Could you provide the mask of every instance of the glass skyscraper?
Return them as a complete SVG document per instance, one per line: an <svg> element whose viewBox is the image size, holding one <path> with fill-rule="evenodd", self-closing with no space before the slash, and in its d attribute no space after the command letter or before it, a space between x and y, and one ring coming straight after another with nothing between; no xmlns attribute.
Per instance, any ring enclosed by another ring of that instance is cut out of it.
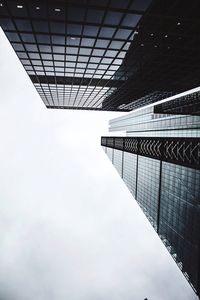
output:
<svg viewBox="0 0 200 300"><path fill-rule="evenodd" d="M134 109L195 87L200 86L200 42L199 38L200 32L200 5L199 0L184 1L180 0L169 0L163 1L155 0L47 0L0 0L0 24L8 39L47 108L58 108L115 111L130 111Z"/></svg>
<svg viewBox="0 0 200 300"><path fill-rule="evenodd" d="M168 102L155 104L145 108L141 108L124 116L110 121L110 131L117 131L121 130L126 131L126 136L102 137L101 143L103 148L127 186L133 196L136 200L181 270L197 294L199 295L200 291L200 116L196 115L197 109L194 115L173 115L169 113L170 109L178 111L182 106L187 111L184 103L187 103L187 99L199 96L199 91L191 91L184 95L169 98ZM168 108L168 113L157 113L158 108L161 109Z"/></svg>

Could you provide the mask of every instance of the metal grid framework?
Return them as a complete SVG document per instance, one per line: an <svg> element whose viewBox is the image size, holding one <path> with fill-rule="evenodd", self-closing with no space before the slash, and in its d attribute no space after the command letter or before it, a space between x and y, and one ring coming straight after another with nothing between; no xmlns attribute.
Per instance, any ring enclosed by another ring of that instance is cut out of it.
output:
<svg viewBox="0 0 200 300"><path fill-rule="evenodd" d="M107 142L107 146L103 146L104 150L131 192L133 196L156 231L180 269L196 293L200 295L200 245L199 232L200 228L199 217L199 210L200 188L199 184L200 180L200 170L147 157L140 155L134 154L129 151L136 148L134 144L132 148L130 141L127 143L128 149L123 149L123 144L118 137L115 141L109 137ZM115 151L121 152L121 169L119 166L119 160L115 162L114 155ZM125 163L127 154L129 158L127 164ZM115 145L119 150L115 150ZM130 162L134 160L134 164ZM106 141L104 138L104 145Z"/></svg>
<svg viewBox="0 0 200 300"><path fill-rule="evenodd" d="M165 102L154 106L154 113L177 114L181 114L184 115L188 114L193 115L200 115L200 93L199 91L180 97L176 98L176 99Z"/></svg>
<svg viewBox="0 0 200 300"><path fill-rule="evenodd" d="M200 138L181 138L173 137L175 138L165 137L101 137L101 145L112 148L151 158L180 165L186 166L191 168L200 169Z"/></svg>
<svg viewBox="0 0 200 300"><path fill-rule="evenodd" d="M192 0L189 4L185 1L179 0L175 1L145 0L45 0L0 0L0 24L44 102L48 108L66 108L127 111L195 87L200 84L200 39L200 1Z"/></svg>
<svg viewBox="0 0 200 300"><path fill-rule="evenodd" d="M178 0L168 0L166 1L154 1L140 23L134 39L126 56L121 67L117 70L116 75L120 77L123 73L127 73L127 79L120 88L113 92L113 94L105 100L105 107L114 103L124 109L135 109L149 103L152 103L165 98L190 89L200 85L200 41L199 37L200 33L200 2L197 0L193 0L189 2Z"/></svg>
<svg viewBox="0 0 200 300"><path fill-rule="evenodd" d="M0 0L0 24L8 38L46 106L50 108L64 108L103 109L102 102L124 83L125 78L122 76L116 80L114 75L121 65L133 39L134 34L137 25L148 6L151 0L136 1L130 0L105 0L101 1L93 0L88 1L82 0L55 1L9 0ZM124 110L111 105L104 110Z"/></svg>

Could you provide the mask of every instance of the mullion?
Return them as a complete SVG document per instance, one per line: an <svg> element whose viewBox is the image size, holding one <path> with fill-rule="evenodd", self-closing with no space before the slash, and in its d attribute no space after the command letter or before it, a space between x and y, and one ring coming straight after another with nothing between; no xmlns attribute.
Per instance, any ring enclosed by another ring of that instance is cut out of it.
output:
<svg viewBox="0 0 200 300"><path fill-rule="evenodd" d="M120 25L123 21L123 20L126 15L125 12L123 16L122 16L120 21L118 25L117 25L114 33L113 36L114 37L116 33L120 27ZM121 47L117 52L118 54L116 54L116 55L113 59L112 61L114 61L118 55L120 52L120 50L125 46L123 45L127 43L127 41L124 41L124 43ZM110 43L108 45L106 50L111 49L109 49L109 45L112 43L113 39L113 38L111 38ZM99 82L100 82L104 75L106 74L107 70L106 70L102 76ZM108 82L111 81L111 80L114 75L114 73L109 80L108 78ZM94 98L93 97L92 101L90 101L88 105L90 106L90 105ZM101 100L99 98L98 101L95 102L94 105ZM131 32L129 36L129 37L132 36L133 33ZM130 0L128 7L131 5L131 1ZM106 86L106 83L102 88ZM110 65L113 63L111 62L109 65ZM99 65L101 62L100 60ZM102 95L101 99L103 97ZM85 103L84 104L85 106Z"/></svg>
<svg viewBox="0 0 200 300"><path fill-rule="evenodd" d="M115 60L121 51L122 48L123 49L125 43L126 45L127 41L124 42L124 43L118 51L118 53L115 57L114 59L113 57L113 61ZM121 23L126 15L127 14L124 14L120 22ZM110 82L115 74L115 72L108 81L109 82ZM127 8L127 12L128 12L128 8L131 4L131 0L130 0L129 4ZM128 40L133 34L133 32L129 34ZM120 80L124 75L124 74L118 79ZM94 104L95 106L99 101L100 99ZM109 64L112 65L112 62ZM117 27L120 27L120 23L119 26ZM127 49L126 54L128 51ZM106 85L105 83L104 88ZM100 105L99 103L98 105ZM90 103L89 104L90 106Z"/></svg>
<svg viewBox="0 0 200 300"><path fill-rule="evenodd" d="M67 34L66 37L72 37L72 36L76 38L91 38L95 39L95 36L93 35L85 34L81 35L75 34ZM125 39L128 43L129 42L133 41L131 39L129 40L122 38L114 38L115 41L123 42ZM41 35L48 36L49 34L50 33L42 32L38 32L34 31L36 35ZM106 40L110 41L110 38L108 37L103 37L99 36L98 39L99 40ZM16 31L17 30L7 29L3 31L6 32L11 33L15 33ZM20 33L25 34L32 34L32 31L20 31ZM54 36L58 36L62 37L65 35L57 33L53 33ZM49 45L51 44L45 43L37 43L40 44ZM61 46L61 44L55 44L53 45L60 46ZM128 30L133 30L133 28L128 28ZM75 45L71 47L80 47ZM99 27L97 23L95 27ZM19 43L19 44L21 43L17 41L14 43ZM31 42L27 42L27 44L31 44ZM119 29L123 29L121 26ZM106 25L105 27L110 27ZM174 35L175 37L178 35ZM188 35L188 37L192 37L190 36ZM113 27L114 28L117 26ZM103 48L98 48L101 49Z"/></svg>
<svg viewBox="0 0 200 300"><path fill-rule="evenodd" d="M57 97L58 107L59 105L59 98L57 84L56 76L55 61L54 56L53 45L52 41L51 26L50 27L51 22L49 16L49 8L50 7L46 6L47 20L48 28L50 39L50 43L51 51L53 66L54 71L54 75L56 90Z"/></svg>
<svg viewBox="0 0 200 300"><path fill-rule="evenodd" d="M122 41L124 42L121 48L118 50L115 48L94 48L94 50L103 50L104 52L109 51L114 51L119 52L119 51L127 53L127 51L122 49L127 42L126 40ZM104 59L102 58L109 58L113 59L113 56L110 56L102 57L102 55L96 55L94 56L90 56L90 58L97 57ZM51 52L43 51L39 50L38 52L42 53L43 54L51 54ZM56 52L54 52L54 55L64 55L64 53ZM14 50L18 53L24 53L24 50ZM44 44L37 44L36 42L37 45L42 46L52 46L49 44L50 45ZM94 47L86 47L84 46L80 48L86 49L90 49ZM86 54L81 54L78 56L83 56L87 58L89 56ZM37 53L37 52L29 50L30 51L26 50L27 51L30 53ZM96 62L89 62L88 60L88 63L95 64L97 64ZM74 56L74 54L67 54L67 56ZM59 46L63 47L65 46L57 45L52 45L59 47ZM79 49L79 47L68 47L71 48L75 48ZM23 46L27 44L29 44L26 42L24 42ZM97 63L100 64L108 64L103 62L101 63ZM46 60L52 61L51 59L43 59ZM63 60L56 59L56 61L61 61ZM116 56L119 54L116 54L114 59L116 59ZM29 45L34 44L30 42ZM15 43L17 42L12 42L11 40L11 43ZM86 62L82 62L80 63L84 63ZM21 44L20 42L19 45ZM70 61L73 62L75 61ZM187 49L189 49L188 47ZM109 64L110 66L110 63Z"/></svg>
<svg viewBox="0 0 200 300"><path fill-rule="evenodd" d="M67 58L66 60L67 56L66 52L67 42L67 36L66 21L65 24L65 46L64 44L65 48L64 64L64 78L66 75L66 62ZM67 99L69 105L70 102L70 98L68 95L66 98L67 87L64 83L63 88L63 106L65 106L66 102ZM65 7L65 19L67 15L67 4Z"/></svg>
<svg viewBox="0 0 200 300"><path fill-rule="evenodd" d="M98 37L100 33L103 26L104 22L108 9L109 5L111 0L109 0L107 5L105 9L104 8L104 13L100 24L99 25L97 36L94 44L92 48L91 46L92 50L90 54L88 62L86 66L85 73L84 71L83 77L83 79L87 69L87 67L89 63L90 59L92 56L93 52L95 48L96 42L97 44ZM79 100L78 106L80 105L80 101ZM86 101L85 101L83 105L84 107L84 105ZM92 81L93 76L91 79ZM91 84L87 85L90 86L90 85Z"/></svg>
<svg viewBox="0 0 200 300"><path fill-rule="evenodd" d="M83 37L84 25L82 25L81 30L81 36L79 42L79 47L77 55L77 57L74 70L74 78L75 76L75 75L77 67L78 60L80 52L80 48L83 48L81 44L82 44ZM75 106L76 100L78 96L80 88L82 81L81 82L79 88L77 91L75 98L73 102L73 106ZM86 6L84 13L84 20L86 20L87 19L88 7Z"/></svg>
<svg viewBox="0 0 200 300"><path fill-rule="evenodd" d="M120 26L121 22L122 22L125 15L124 14L122 18L121 16L120 24L119 22L118 27L117 25L114 34L113 32L113 36L114 37L116 33ZM113 40L114 39L112 38L111 37L110 42L107 46L108 47L104 50L107 51L109 50L107 49L111 50L109 47ZM106 70L103 75L102 74L100 81L99 79L99 83L105 74L106 74L107 70ZM89 107L90 105L94 99L94 97L88 104ZM87 103L88 99L87 98L84 104L85 105ZM99 67L101 64L101 62L103 58L102 58L99 63ZM114 59L113 57L113 60L116 59L116 58L118 54L117 53ZM100 89L103 90L103 89L106 85ZM120 46L123 47L123 46L124 45ZM102 94L102 96L101 99L103 96ZM100 100L99 98L98 101ZM118 51L119 53L119 50Z"/></svg>
<svg viewBox="0 0 200 300"><path fill-rule="evenodd" d="M33 25L31 16L29 10L28 6L26 4L25 6L27 11L28 17L29 15L30 22L32 29L32 33L34 37L36 46L37 46L38 52L39 57L40 55L40 60L42 65L44 74L45 74L47 84L48 86L48 81L46 75L45 66L44 68L43 60L41 56L41 54L37 41L36 36ZM44 87L43 89L43 84L40 84L41 87L45 97L49 103L48 98L46 95ZM51 95L51 99L53 104L55 105L54 100L52 94ZM33 65L34 67L34 71L37 77L37 72L35 70L35 65ZM31 51L28 51L28 53L31 53ZM35 53L37 52L32 52ZM32 59L31 62L32 64ZM25 43L24 44L25 46Z"/></svg>
<svg viewBox="0 0 200 300"><path fill-rule="evenodd" d="M26 49L24 45L24 43L21 37L21 36L20 32L21 33L18 29L16 25L15 18L13 17L7 4L6 3L4 4L8 12L8 14L13 23L14 26L16 30L15 31L18 35L22 45L23 45L23 46L25 50L25 52L31 65L33 69L34 70L33 65L29 55L29 53ZM35 74L37 76L36 72L34 71ZM48 102L49 104L49 101Z"/></svg>

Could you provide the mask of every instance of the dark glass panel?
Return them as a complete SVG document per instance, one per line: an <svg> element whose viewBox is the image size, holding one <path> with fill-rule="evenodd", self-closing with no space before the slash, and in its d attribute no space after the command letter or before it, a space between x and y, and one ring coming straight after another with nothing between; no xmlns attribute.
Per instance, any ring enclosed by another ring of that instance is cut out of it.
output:
<svg viewBox="0 0 200 300"><path fill-rule="evenodd" d="M113 59L112 58L108 59L110 58L103 58L101 62L101 63L110 64L111 63Z"/></svg>
<svg viewBox="0 0 200 300"><path fill-rule="evenodd" d="M128 0L116 0L118 1L114 0L111 0L110 7L122 9L126 9L127 8L130 1Z"/></svg>
<svg viewBox="0 0 200 300"><path fill-rule="evenodd" d="M93 47L95 40L96 39L86 38L82 38L81 42L81 46L84 46Z"/></svg>
<svg viewBox="0 0 200 300"><path fill-rule="evenodd" d="M80 35L82 30L82 25L74 24L67 24L66 29L68 35L72 34L73 36L73 34L76 35Z"/></svg>
<svg viewBox="0 0 200 300"><path fill-rule="evenodd" d="M54 62L55 66L62 67L64 67L64 62L56 61Z"/></svg>
<svg viewBox="0 0 200 300"><path fill-rule="evenodd" d="M65 60L65 56L60 54L55 54L53 55L54 59L55 60L59 60L64 61Z"/></svg>
<svg viewBox="0 0 200 300"><path fill-rule="evenodd" d="M85 25L84 27L83 34L83 35L96 36L98 32L99 28L100 27L94 26Z"/></svg>
<svg viewBox="0 0 200 300"><path fill-rule="evenodd" d="M118 51L112 50L107 50L105 56L110 57L115 57L117 55Z"/></svg>
<svg viewBox="0 0 200 300"><path fill-rule="evenodd" d="M110 40L98 39L95 45L95 47L102 48L107 48L110 42Z"/></svg>
<svg viewBox="0 0 200 300"><path fill-rule="evenodd" d="M67 45L72 46L79 46L80 42L80 38L74 37L67 37Z"/></svg>
<svg viewBox="0 0 200 300"><path fill-rule="evenodd" d="M42 64L41 60L32 60L32 64L35 65L42 65Z"/></svg>
<svg viewBox="0 0 200 300"><path fill-rule="evenodd" d="M91 9L89 9L87 15L87 21L92 23L96 23L98 24L102 22L102 17L103 19L104 12L102 11Z"/></svg>
<svg viewBox="0 0 200 300"><path fill-rule="evenodd" d="M29 53L30 58L33 59L40 59L40 55L37 53Z"/></svg>
<svg viewBox="0 0 200 300"><path fill-rule="evenodd" d="M112 38L113 34L114 34L115 30L114 28L104 27L102 27L102 28L99 35L101 37Z"/></svg>
<svg viewBox="0 0 200 300"><path fill-rule="evenodd" d="M102 58L96 57L91 57L90 60L90 62L99 63L101 59ZM94 54L93 53L93 55L94 55Z"/></svg>
<svg viewBox="0 0 200 300"><path fill-rule="evenodd" d="M25 51L25 50L22 44L16 43L12 43L13 48L17 51Z"/></svg>
<svg viewBox="0 0 200 300"><path fill-rule="evenodd" d="M106 24L113 25L117 25L119 24L121 19L123 15L123 14L118 12L114 12L108 11L110 12L107 12L104 22Z"/></svg>
<svg viewBox="0 0 200 300"><path fill-rule="evenodd" d="M1 27L5 30L14 30L15 28L14 24L13 23L10 19L5 18L5 19L2 18L0 22L1 23Z"/></svg>
<svg viewBox="0 0 200 300"><path fill-rule="evenodd" d="M53 66L53 61L47 61L43 60L43 64L46 66Z"/></svg>
<svg viewBox="0 0 200 300"><path fill-rule="evenodd" d="M142 16L142 15L131 14L127 14L123 20L122 25L130 27L135 27L139 21Z"/></svg>
<svg viewBox="0 0 200 300"><path fill-rule="evenodd" d="M144 11L146 10L152 1L153 0L134 0L130 7L132 9Z"/></svg>
<svg viewBox="0 0 200 300"><path fill-rule="evenodd" d="M80 48L80 49L79 53L85 55L90 55L92 50L93 49Z"/></svg>
<svg viewBox="0 0 200 300"><path fill-rule="evenodd" d="M94 49L92 54L95 56L95 55L99 56L103 56L105 52L105 50L98 49Z"/></svg>
<svg viewBox="0 0 200 300"><path fill-rule="evenodd" d="M58 44L65 45L65 36L62 36L52 35L52 43L54 44Z"/></svg>
<svg viewBox="0 0 200 300"><path fill-rule="evenodd" d="M77 54L78 52L78 48L71 47L67 47L66 49L66 53L69 54Z"/></svg>
<svg viewBox="0 0 200 300"><path fill-rule="evenodd" d="M49 32L48 23L47 21L33 21L33 26L35 31L38 32L42 32L47 33Z"/></svg>
<svg viewBox="0 0 200 300"><path fill-rule="evenodd" d="M19 35L16 33L10 32L6 32L6 34L9 40L15 42L21 41L20 40Z"/></svg>
<svg viewBox="0 0 200 300"><path fill-rule="evenodd" d="M52 60L52 55L50 54L43 54L43 52L41 55L43 60L44 59Z"/></svg>
<svg viewBox="0 0 200 300"><path fill-rule="evenodd" d="M116 32L115 37L116 38L122 39L126 40L129 36L130 34L131 36L132 30L122 29L120 29Z"/></svg>
<svg viewBox="0 0 200 300"><path fill-rule="evenodd" d="M62 53L60 54L65 53L65 47L57 46L53 46L53 52L56 53Z"/></svg>
<svg viewBox="0 0 200 300"><path fill-rule="evenodd" d="M25 44L25 47L27 51L38 52L38 50L37 45L33 44Z"/></svg>
<svg viewBox="0 0 200 300"><path fill-rule="evenodd" d="M21 32L21 37L24 43L25 42L35 43L35 39L33 34L24 33L22 34Z"/></svg>
<svg viewBox="0 0 200 300"><path fill-rule="evenodd" d="M39 45L39 48L41 52L46 52L51 53L51 47L49 46L43 45Z"/></svg>
<svg viewBox="0 0 200 300"><path fill-rule="evenodd" d="M30 22L26 20L18 20L14 21L16 22L17 29L20 31L32 31L32 27Z"/></svg>
<svg viewBox="0 0 200 300"><path fill-rule="evenodd" d="M78 9L75 7L68 7L67 16L68 16L68 20L71 21L78 21L80 22L84 20L85 10L85 9L79 7Z"/></svg>
<svg viewBox="0 0 200 300"><path fill-rule="evenodd" d="M41 34L37 34L36 37L38 43L50 44L50 36L48 35Z"/></svg>
<svg viewBox="0 0 200 300"><path fill-rule="evenodd" d="M16 52L19 58L28 59L28 57L26 53L27 52Z"/></svg>
<svg viewBox="0 0 200 300"><path fill-rule="evenodd" d="M65 34L65 23L57 22L51 22L50 25L50 29L52 33Z"/></svg>
<svg viewBox="0 0 200 300"><path fill-rule="evenodd" d="M92 5L100 6L105 7L107 7L108 1L109 0L100 0L102 1L96 0L89 0L89 3Z"/></svg>
<svg viewBox="0 0 200 300"><path fill-rule="evenodd" d="M82 56L78 56L78 61L81 62L88 62L89 58L89 57Z"/></svg>

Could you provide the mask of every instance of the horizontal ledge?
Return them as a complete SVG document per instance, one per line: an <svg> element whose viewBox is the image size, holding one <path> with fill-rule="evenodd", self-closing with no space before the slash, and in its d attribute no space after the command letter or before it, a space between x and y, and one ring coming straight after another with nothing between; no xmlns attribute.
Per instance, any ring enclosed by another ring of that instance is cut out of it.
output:
<svg viewBox="0 0 200 300"><path fill-rule="evenodd" d="M109 137L101 137L101 145L106 147L115 149L147 157L154 159L163 161L196 169L200 169L200 138L172 137Z"/></svg>
<svg viewBox="0 0 200 300"><path fill-rule="evenodd" d="M61 84L66 85L89 86L112 87L118 87L124 83L124 81L118 80L103 79L89 78L84 78L64 76L54 76L34 75L29 75L30 78L33 83L46 84Z"/></svg>
<svg viewBox="0 0 200 300"><path fill-rule="evenodd" d="M56 106L47 105L45 106L49 109L64 109L79 110L86 110L101 111L109 111L124 112L128 112L128 110L122 109L111 108L109 109L97 108L91 107L87 106L89 107L85 107L69 106L58 106L60 105Z"/></svg>

